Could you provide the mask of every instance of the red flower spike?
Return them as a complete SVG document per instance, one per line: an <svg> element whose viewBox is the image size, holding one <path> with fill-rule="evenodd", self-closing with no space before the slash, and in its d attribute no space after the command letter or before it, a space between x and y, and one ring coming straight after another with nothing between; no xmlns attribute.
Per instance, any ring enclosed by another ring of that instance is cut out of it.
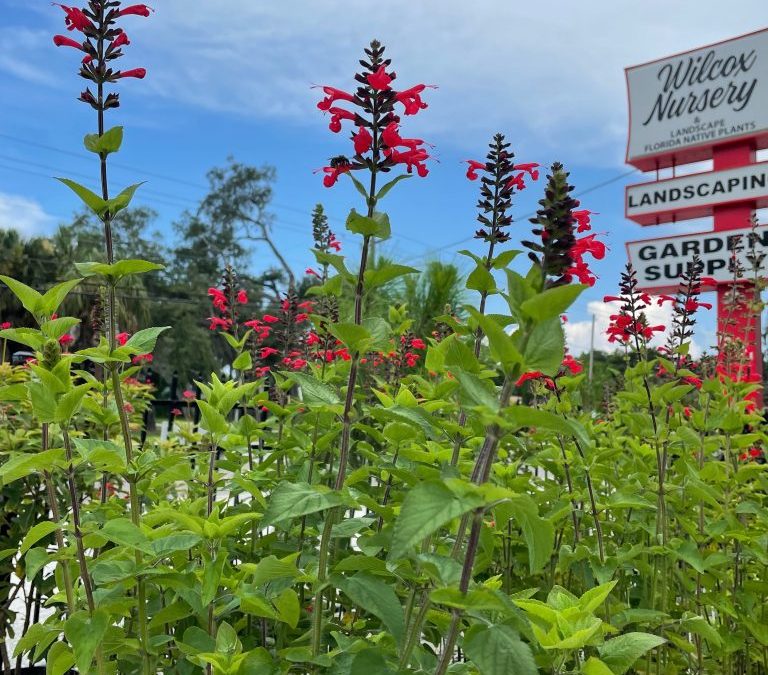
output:
<svg viewBox="0 0 768 675"><path fill-rule="evenodd" d="M422 340L418 338L415 338L411 340L411 348L415 349L419 349L421 350L426 349L426 345L423 340Z"/></svg>
<svg viewBox="0 0 768 675"><path fill-rule="evenodd" d="M331 107L329 110L332 116L329 124L329 128L332 132L337 133L341 131L341 120L349 120L354 121L356 118L355 114L345 109L336 107Z"/></svg>
<svg viewBox="0 0 768 675"><path fill-rule="evenodd" d="M523 374L516 382L514 386L521 387L526 381L538 379L544 377L542 372L538 371L532 371Z"/></svg>
<svg viewBox="0 0 768 675"><path fill-rule="evenodd" d="M236 301L240 304L247 304L248 302L248 297L246 291L241 289L238 293L236 297Z"/></svg>
<svg viewBox="0 0 768 675"><path fill-rule="evenodd" d="M478 179L478 171L486 171L486 163L474 160L463 160L469 165L466 174L467 179L474 181Z"/></svg>
<svg viewBox="0 0 768 675"><path fill-rule="evenodd" d="M267 323L275 323L279 322L279 318L273 315L265 314L262 318L263 321Z"/></svg>
<svg viewBox="0 0 768 675"><path fill-rule="evenodd" d="M115 336L117 344L120 346L124 346L127 342L130 336L130 334L126 332L123 332L119 333Z"/></svg>
<svg viewBox="0 0 768 675"><path fill-rule="evenodd" d="M359 155L362 155L368 152L371 148L373 139L369 131L364 127L358 127L358 133L353 135L353 141L355 153Z"/></svg>
<svg viewBox="0 0 768 675"><path fill-rule="evenodd" d="M694 376L685 376L680 379L687 384L694 386L697 389L701 389L702 385L702 380Z"/></svg>
<svg viewBox="0 0 768 675"><path fill-rule="evenodd" d="M145 68L136 68L126 71L122 71L117 74L117 77L122 78L129 78L144 79L147 72Z"/></svg>
<svg viewBox="0 0 768 675"><path fill-rule="evenodd" d="M562 362L562 368L566 369L570 371L572 375L577 375L583 371L583 366L575 359L570 355L566 355Z"/></svg>
<svg viewBox="0 0 768 675"><path fill-rule="evenodd" d="M392 82L393 78L385 72L385 65L382 64L375 73L369 74L367 77L368 82L371 87L376 90L382 91L390 89L390 83Z"/></svg>
<svg viewBox="0 0 768 675"><path fill-rule="evenodd" d="M595 212L585 209L583 210L573 211L572 214L577 223L577 233L581 233L591 229L591 224L590 219L591 215L595 215Z"/></svg>
<svg viewBox="0 0 768 675"><path fill-rule="evenodd" d="M59 338L59 342L61 346L65 347L75 341L74 340L74 339L70 334L66 333Z"/></svg>
<svg viewBox="0 0 768 675"><path fill-rule="evenodd" d="M79 50L84 51L82 43L77 42L77 41L66 36L60 35L55 35L53 38L54 45L58 47L65 46L74 48Z"/></svg>
<svg viewBox="0 0 768 675"><path fill-rule="evenodd" d="M150 13L155 10L145 4L138 4L124 8L119 11L118 16L135 15L145 17L149 17Z"/></svg>

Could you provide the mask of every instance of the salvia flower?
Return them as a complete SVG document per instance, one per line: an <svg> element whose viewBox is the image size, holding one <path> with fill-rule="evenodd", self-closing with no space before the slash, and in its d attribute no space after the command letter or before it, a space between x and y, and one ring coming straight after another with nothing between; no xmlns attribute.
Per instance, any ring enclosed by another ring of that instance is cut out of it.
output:
<svg viewBox="0 0 768 675"><path fill-rule="evenodd" d="M118 12L118 16L135 15L145 17L149 17L150 13L155 10L145 4L137 4L126 7L122 9Z"/></svg>
<svg viewBox="0 0 768 675"><path fill-rule="evenodd" d="M385 48L377 41L373 41L365 51L365 58L360 62L363 69L354 76L358 86L354 93L326 85L320 86L325 96L316 106L330 115L329 129L338 134L348 121L356 128L351 134L353 155L349 158L342 154L331 161L328 166L322 168L324 186L332 188L343 174L365 169L377 172L386 172L398 165L404 166L406 171L424 177L429 173L425 163L430 157L422 140L403 138L400 134L398 126L400 119L395 112L395 103L402 104L406 114L414 114L428 106L420 97L428 86L420 84L403 91L396 91L391 87L397 76L391 69L391 60L384 57Z"/></svg>

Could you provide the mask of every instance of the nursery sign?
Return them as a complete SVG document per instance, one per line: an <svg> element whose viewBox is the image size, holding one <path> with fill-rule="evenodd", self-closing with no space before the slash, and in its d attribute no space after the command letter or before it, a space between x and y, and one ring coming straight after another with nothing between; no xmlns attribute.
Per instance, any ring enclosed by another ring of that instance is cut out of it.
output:
<svg viewBox="0 0 768 675"><path fill-rule="evenodd" d="M768 205L768 161L721 171L711 171L646 183L627 186L625 196L625 216L643 226L712 215L712 206L744 201L755 201L759 209Z"/></svg>
<svg viewBox="0 0 768 675"><path fill-rule="evenodd" d="M734 256L749 273L753 273L753 260L758 260L764 277L766 268L768 249L768 225L754 229L716 231L630 242L626 244L629 259L636 271L641 291L662 292L677 290L680 277L694 256L698 255L704 265L703 276L710 277L720 284L732 281L731 260Z"/></svg>
<svg viewBox="0 0 768 675"><path fill-rule="evenodd" d="M760 147L768 147L768 28L747 35L625 69L628 93L630 120L626 161L643 171L711 158L713 145L750 138Z"/></svg>

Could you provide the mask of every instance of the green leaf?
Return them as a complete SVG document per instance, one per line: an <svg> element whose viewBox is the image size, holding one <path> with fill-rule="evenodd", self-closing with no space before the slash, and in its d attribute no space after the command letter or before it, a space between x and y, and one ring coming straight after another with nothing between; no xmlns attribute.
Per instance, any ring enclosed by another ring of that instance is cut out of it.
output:
<svg viewBox="0 0 768 675"><path fill-rule="evenodd" d="M73 279L55 285L46 292L42 297L37 310L38 312L49 316L55 313L70 291L80 283L83 279Z"/></svg>
<svg viewBox="0 0 768 675"><path fill-rule="evenodd" d="M581 673L584 675L614 675L612 670L601 660L594 656L587 659L587 660L582 667Z"/></svg>
<svg viewBox="0 0 768 675"><path fill-rule="evenodd" d="M63 449L56 448L40 452L32 453L27 453L11 454L8 460L3 463L0 467L0 485L8 485L14 481L36 472L51 469L55 462L63 457Z"/></svg>
<svg viewBox="0 0 768 675"><path fill-rule="evenodd" d="M383 199L395 185L401 181L412 177L412 174L405 173L398 176L388 182L383 186L381 188L376 195L376 201Z"/></svg>
<svg viewBox="0 0 768 675"><path fill-rule="evenodd" d="M470 405L483 406L493 411L499 410L499 400L495 386L487 380L483 380L475 375L456 369L453 373L461 386L461 393L465 395Z"/></svg>
<svg viewBox="0 0 768 675"><path fill-rule="evenodd" d="M29 548L35 544L41 539L47 536L57 530L59 526L58 524L50 521L44 521L37 524L30 529L24 537L20 545L19 552L23 556Z"/></svg>
<svg viewBox="0 0 768 675"><path fill-rule="evenodd" d="M510 517L520 526L526 546L529 560L529 567L532 574L538 573L549 563L554 547L554 527L550 521L540 516L536 502L529 496L521 494L512 496L495 508L496 518L497 523L505 523Z"/></svg>
<svg viewBox="0 0 768 675"><path fill-rule="evenodd" d="M140 528L135 525L129 520L125 518L112 518L106 522L104 526L98 532L99 535L119 545L140 550L149 554L153 554L154 552L150 541Z"/></svg>
<svg viewBox="0 0 768 675"><path fill-rule="evenodd" d="M503 625L490 625L486 626L475 626L468 633L463 642L463 648L469 658L477 667L481 675L537 675L539 671L534 660L530 647L521 640L517 632L509 626Z"/></svg>
<svg viewBox="0 0 768 675"><path fill-rule="evenodd" d="M636 661L648 651L657 647L666 642L664 638L651 634L639 632L630 632L607 641L597 648L601 658L610 668L615 675L622 675L628 671Z"/></svg>
<svg viewBox="0 0 768 675"><path fill-rule="evenodd" d="M161 557L173 552L190 550L199 543L202 539L199 535L190 533L176 533L151 541L151 547L155 556Z"/></svg>
<svg viewBox="0 0 768 675"><path fill-rule="evenodd" d="M351 353L357 353L366 351L373 338L365 327L352 323L337 323L329 326L330 332L345 344Z"/></svg>
<svg viewBox="0 0 768 675"><path fill-rule="evenodd" d="M95 262L75 263L76 270L85 278L95 276L103 276L111 280L116 283L121 279L127 276L141 274L164 269L163 265L139 259L126 259L110 264L99 262Z"/></svg>
<svg viewBox="0 0 768 675"><path fill-rule="evenodd" d="M84 138L84 146L89 151L98 154L108 154L116 152L120 149L123 139L123 126L116 126L103 133L100 137L98 134L87 134Z"/></svg>
<svg viewBox="0 0 768 675"><path fill-rule="evenodd" d="M100 439L81 439L75 438L73 441L78 452L84 461L94 468L112 473L120 473L124 471L126 467L126 456L124 447L113 442Z"/></svg>
<svg viewBox="0 0 768 675"><path fill-rule="evenodd" d="M126 343L121 349L126 350L132 354L144 354L151 353L154 349L159 335L170 328L169 325L164 327L154 327L141 330L132 335Z"/></svg>
<svg viewBox="0 0 768 675"><path fill-rule="evenodd" d="M273 555L263 558L255 567L253 571L252 584L257 587L278 579L293 579L300 575L295 563L298 554L293 554L285 559L279 559Z"/></svg>
<svg viewBox="0 0 768 675"><path fill-rule="evenodd" d="M244 371L249 370L252 366L252 358L250 352L244 351L238 355L236 359L233 361L232 366L235 370Z"/></svg>
<svg viewBox="0 0 768 675"><path fill-rule="evenodd" d="M526 344L523 358L525 371L540 371L544 374L552 376L558 372L561 366L565 351L565 339L559 315L557 317L545 320L535 325L530 334Z"/></svg>
<svg viewBox="0 0 768 675"><path fill-rule="evenodd" d="M314 377L303 373L290 373L290 379L296 383L301 389L302 400L311 406L334 405L342 403L335 389L329 385Z"/></svg>
<svg viewBox="0 0 768 675"><path fill-rule="evenodd" d="M111 216L113 217L120 211L126 208L130 203L136 191L144 183L142 182L130 186L125 189L114 198L107 201L107 206Z"/></svg>
<svg viewBox="0 0 768 675"><path fill-rule="evenodd" d="M498 270L504 269L522 252L518 250L507 250L499 253L492 259L492 268Z"/></svg>
<svg viewBox="0 0 768 675"><path fill-rule="evenodd" d="M388 263L376 268L367 270L364 275L364 284L367 292L405 275L419 273L418 269L403 265Z"/></svg>
<svg viewBox="0 0 768 675"><path fill-rule="evenodd" d="M60 641L53 643L46 656L46 675L64 675L69 672L72 666L75 665L75 657L68 645L63 642Z"/></svg>
<svg viewBox="0 0 768 675"><path fill-rule="evenodd" d="M36 351L40 351L45 343L46 339L39 330L30 328L11 328L0 331L0 338L10 340L26 346Z"/></svg>
<svg viewBox="0 0 768 675"><path fill-rule="evenodd" d="M375 237L379 239L388 239L391 234L391 227L387 214L379 212L375 212L371 218L358 213L355 209L352 209L346 221L346 229L351 232L360 234L366 237Z"/></svg>
<svg viewBox="0 0 768 675"><path fill-rule="evenodd" d="M68 332L71 328L80 323L80 319L73 317L62 317L52 320L46 321L41 324L41 332L48 338L57 340L63 335Z"/></svg>
<svg viewBox="0 0 768 675"><path fill-rule="evenodd" d="M466 289L475 290L481 293L489 294L496 292L496 282L493 276L487 268L483 265L477 265L473 271L469 275L466 282Z"/></svg>
<svg viewBox="0 0 768 675"><path fill-rule="evenodd" d="M584 593L579 600L579 606L585 611L592 613L603 604L617 583L617 581L611 581L593 588Z"/></svg>
<svg viewBox="0 0 768 675"><path fill-rule="evenodd" d="M201 603L205 608L213 602L217 594L223 571L224 566L227 560L226 552L219 551L214 561L205 560L205 562L201 592Z"/></svg>
<svg viewBox="0 0 768 675"><path fill-rule="evenodd" d="M79 410L82 405L83 399L87 393L93 386L91 383L85 383L74 388L62 395L57 404L54 419L55 422L62 424L70 421Z"/></svg>
<svg viewBox="0 0 768 675"><path fill-rule="evenodd" d="M228 622L222 622L217 631L216 640L216 652L223 654L229 654L233 655L238 654L242 651L242 645L239 640L237 633L233 627Z"/></svg>
<svg viewBox="0 0 768 675"><path fill-rule="evenodd" d="M500 324L492 317L480 314L474 307L468 306L467 308L473 317L479 324L483 332L487 337L492 357L498 361L507 372L520 362L522 357L517 349L511 336L507 334Z"/></svg>
<svg viewBox="0 0 768 675"><path fill-rule="evenodd" d="M404 557L411 548L452 520L471 510L482 506L484 500L479 495L471 492L459 496L441 481L428 481L417 485L406 494L399 515L395 521L389 557L391 562Z"/></svg>
<svg viewBox="0 0 768 675"><path fill-rule="evenodd" d="M587 286L579 284L569 284L548 289L521 303L521 310L528 316L537 321L541 321L554 318L558 319L574 302Z"/></svg>
<svg viewBox="0 0 768 675"><path fill-rule="evenodd" d="M345 503L341 496L324 486L298 482L294 483L282 482L269 497L268 506L263 518L263 524L275 524L286 520L322 511Z"/></svg>
<svg viewBox="0 0 768 675"><path fill-rule="evenodd" d="M91 664L95 653L109 627L109 615L104 609L96 609L90 617L86 611L79 612L71 616L64 625L64 632L67 639L74 649L75 663L80 673L87 673L91 671Z"/></svg>
<svg viewBox="0 0 768 675"><path fill-rule="evenodd" d="M277 610L279 620L287 624L292 628L296 628L300 617L301 610L298 596L292 588L287 588L274 600L274 604Z"/></svg>
<svg viewBox="0 0 768 675"><path fill-rule="evenodd" d="M34 414L38 421L45 423L51 423L55 421L56 415L57 403L55 391L45 382L29 382L27 385Z"/></svg>
<svg viewBox="0 0 768 675"><path fill-rule="evenodd" d="M45 548L40 547L38 548L32 548L26 553L25 560L25 578L30 581L34 579L43 567L51 561L51 557Z"/></svg>
<svg viewBox="0 0 768 675"><path fill-rule="evenodd" d="M33 315L37 315L40 302L43 296L38 292L30 287L10 277L4 275L0 275L0 280L4 282L19 300L24 308Z"/></svg>
<svg viewBox="0 0 768 675"><path fill-rule="evenodd" d="M392 586L366 572L360 572L351 577L334 577L335 585L351 599L355 604L378 617L388 629L398 644L402 644L405 628L402 606Z"/></svg>
<svg viewBox="0 0 768 675"><path fill-rule="evenodd" d="M225 417L215 408L206 401L196 399L196 403L201 412L201 418L202 427L211 434L225 435L229 430L229 425Z"/></svg>
<svg viewBox="0 0 768 675"><path fill-rule="evenodd" d="M352 180L354 185L357 190L366 201L367 204L369 197L368 192L364 185L355 177L351 171L343 172L347 176Z"/></svg>
<svg viewBox="0 0 768 675"><path fill-rule="evenodd" d="M583 426L577 421L564 418L558 415L545 410L523 406L512 406L505 410L504 417L507 423L518 428L528 427L537 429L545 429L576 438L584 449L590 445L590 440Z"/></svg>
<svg viewBox="0 0 768 675"><path fill-rule="evenodd" d="M87 206L98 216L101 217L107 212L108 204L104 199L87 188L72 180L64 178L56 178L62 183L71 189L83 202Z"/></svg>

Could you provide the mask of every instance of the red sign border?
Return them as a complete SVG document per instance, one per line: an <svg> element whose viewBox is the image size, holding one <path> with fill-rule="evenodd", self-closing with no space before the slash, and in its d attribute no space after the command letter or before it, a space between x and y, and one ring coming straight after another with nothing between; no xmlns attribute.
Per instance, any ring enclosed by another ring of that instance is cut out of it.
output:
<svg viewBox="0 0 768 675"><path fill-rule="evenodd" d="M721 45L768 31L768 27L756 30L740 35L679 52L625 68L625 81L629 122L625 158L625 163L642 171L649 171L662 169L681 164L687 164L712 158L712 149L717 146L738 142L754 141L755 149L761 149L768 148L768 130L732 136L720 141L710 141L689 145L686 149L677 151L671 150L645 155L629 160L629 149L632 126L632 113L629 86L629 71L673 58L679 57L693 52Z"/></svg>
<svg viewBox="0 0 768 675"><path fill-rule="evenodd" d="M753 197L733 199L725 201L694 206L677 209L665 209L653 213L634 216L628 216L628 193L630 188L657 185L670 181L718 174L737 169L743 169L763 166L768 174L768 160L726 169L714 170L698 172L656 180L647 181L625 186L624 201L624 218L645 227L664 224L704 217L712 216L714 208L718 207L744 203L755 203L757 209L768 207L768 194L758 198Z"/></svg>

